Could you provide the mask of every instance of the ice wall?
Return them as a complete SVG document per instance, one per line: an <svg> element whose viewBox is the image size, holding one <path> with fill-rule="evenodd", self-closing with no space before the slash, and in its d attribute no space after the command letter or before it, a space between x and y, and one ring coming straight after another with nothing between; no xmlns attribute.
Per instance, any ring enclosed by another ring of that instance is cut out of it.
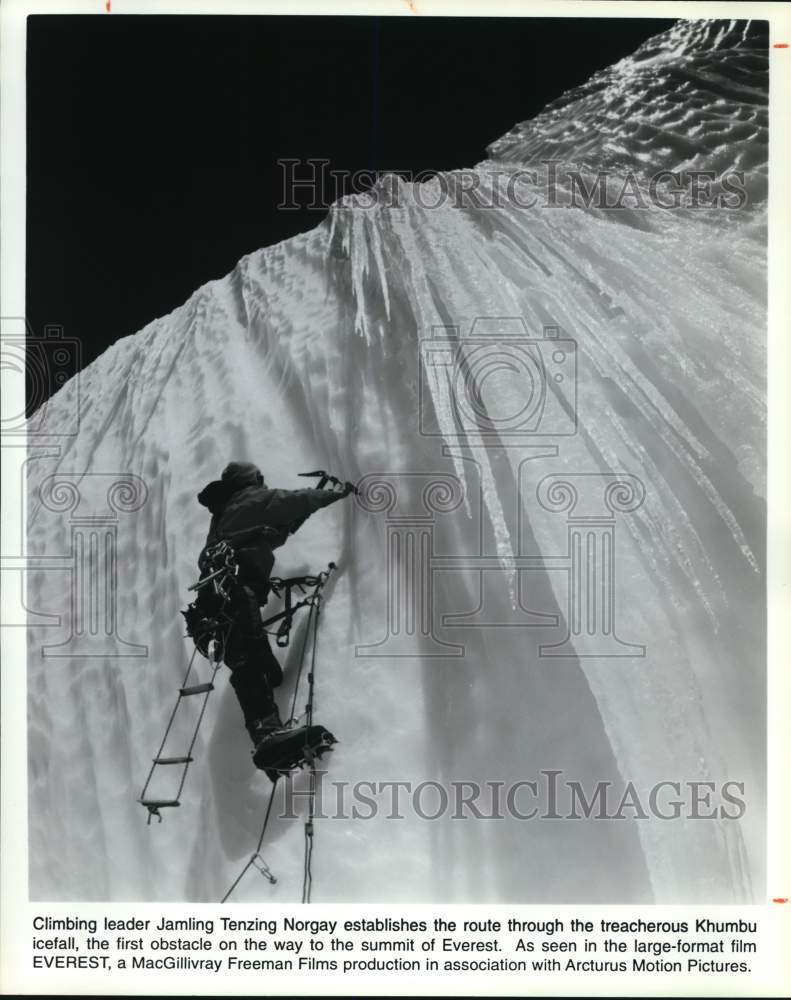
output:
<svg viewBox="0 0 791 1000"><path fill-rule="evenodd" d="M762 895L764 742L764 518L766 37L745 22L683 22L490 146L490 160L417 187L388 176L371 196L339 201L315 230L243 258L229 276L201 287L181 308L117 343L79 376L41 410L28 463L28 552L50 561L28 575L30 894L45 899L218 900L247 859L257 839L269 784L251 765L241 718L223 670L209 704L181 807L149 827L137 799L191 653L180 618L208 523L195 495L231 459L258 461L272 484L297 487L296 472L322 467L364 483L364 497L320 512L278 553L281 576L338 562L322 621L316 694L319 718L341 738L325 781L516 781L554 770L586 787L611 781L617 802L628 781L643 794L658 781L744 781L748 808L742 819L532 819L426 821L404 807L402 819L320 819L313 865L315 900L734 901ZM645 194L656 169L743 169L746 198L724 208L660 208L649 197L611 207L566 204L572 184L562 169L548 188L546 158L591 180L600 166ZM73 641L73 539L84 531L117 535L117 617L108 631ZM263 853L280 880L275 888L250 872L235 898L257 902L298 900L302 874L302 820L274 819ZM614 570L608 644L584 625L601 590L602 558ZM459 333L470 371L450 384L428 358L458 358ZM454 395L491 362L491 372L462 404ZM555 358L554 338L574 345L574 370ZM284 659L287 702L300 643ZM582 555L606 536L596 564ZM511 362L524 355L534 366L518 371ZM78 432L59 437L79 412Z"/></svg>

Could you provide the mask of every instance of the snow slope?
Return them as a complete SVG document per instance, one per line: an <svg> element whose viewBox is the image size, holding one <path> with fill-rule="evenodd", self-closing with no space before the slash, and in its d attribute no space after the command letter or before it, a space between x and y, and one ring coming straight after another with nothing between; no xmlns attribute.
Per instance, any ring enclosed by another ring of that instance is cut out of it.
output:
<svg viewBox="0 0 791 1000"><path fill-rule="evenodd" d="M592 790L597 781L632 782L642 797L657 781L744 781L747 809L742 819L531 819L425 821L406 806L403 819L388 819L389 796L376 818L317 820L313 898L322 901L739 901L763 895L764 607L766 37L745 22L683 22L489 146L489 158L474 168L480 204L450 197L472 174L448 174L418 187L388 176L375 195L339 201L317 229L244 257L228 276L200 287L183 306L116 344L79 375L79 432L58 438L75 413L75 386L61 390L37 417L50 453L29 458L29 554L67 557L79 532L117 532L117 620L74 647L50 648L70 637L74 574L68 559L28 573L30 894L38 899L217 900L249 857L257 839L270 784L250 765L247 739L224 667L209 703L180 807L149 826L137 800L191 653L180 619L208 522L195 494L232 459L258 461L272 485L303 486L295 473L320 467L365 484L365 495L318 513L277 555L281 576L338 562L320 627L317 715L341 740L324 781L520 781L552 769ZM541 161L550 157L583 170L634 171L643 192L656 169L741 169L748 201L736 209L549 207ZM581 544L611 530L618 655L594 655L584 627L566 656L546 655L582 611L569 594L586 581L571 570L570 487L579 490L577 514L587 512ZM478 360L494 365L478 403L492 417L484 434L462 427L446 387L419 365L429 340L446 358L455 328L484 337ZM263 851L277 886L249 871L234 899L260 902L298 901L302 877L302 820L274 818ZM404 576L431 532L433 632L407 627L387 646L387 609L402 623L387 563ZM513 348L513 324L478 317L522 317L544 407L532 429L509 436L509 420L526 387L501 361ZM576 397L554 378L554 344L536 343L547 326L576 342ZM538 202L529 208L495 196L510 180ZM284 657L286 706L300 643ZM120 477L130 484L108 507L108 486ZM534 557L530 568L514 569L515 557Z"/></svg>

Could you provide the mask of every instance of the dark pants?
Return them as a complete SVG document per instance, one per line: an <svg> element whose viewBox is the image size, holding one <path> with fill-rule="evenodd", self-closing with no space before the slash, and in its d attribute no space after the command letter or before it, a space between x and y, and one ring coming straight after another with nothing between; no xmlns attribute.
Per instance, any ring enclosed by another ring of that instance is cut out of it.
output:
<svg viewBox="0 0 791 1000"><path fill-rule="evenodd" d="M261 624L259 596L254 588L244 583L237 583L233 597L231 610L233 621L224 656L225 663L231 671L231 683L236 693L248 731L252 733L255 722L276 715L278 711L272 691L282 682L282 671L269 643L268 637Z"/></svg>

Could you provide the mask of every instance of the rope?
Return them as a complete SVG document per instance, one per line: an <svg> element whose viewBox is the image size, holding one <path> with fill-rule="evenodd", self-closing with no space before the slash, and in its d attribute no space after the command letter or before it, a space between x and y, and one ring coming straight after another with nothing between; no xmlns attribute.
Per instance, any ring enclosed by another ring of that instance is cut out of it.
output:
<svg viewBox="0 0 791 1000"><path fill-rule="evenodd" d="M319 579L309 599L309 612L303 641L299 659L299 665L294 690L288 724L292 724L295 720L295 713L301 678L303 672L306 652L308 641L311 635L311 626L318 614L318 606L321 599L319 592L325 581ZM312 690L309 696L309 703L312 704ZM314 625L313 631L314 637L317 631ZM311 725L312 717L306 724ZM315 638L314 640L314 657L315 655Z"/></svg>
<svg viewBox="0 0 791 1000"><path fill-rule="evenodd" d="M220 901L222 903L226 902L251 866L255 866L273 885L277 881L260 855L261 849L271 813L275 792L277 785L273 783L261 831L255 851L240 873ZM261 867L255 864L256 860L260 861Z"/></svg>
<svg viewBox="0 0 791 1000"><path fill-rule="evenodd" d="M316 789L316 775L315 758L309 757L310 766L308 812L308 817L305 823L305 841L303 871L302 903L306 904L311 902L312 880L312 859L314 840L314 825ZM309 728L313 722L313 711L315 687L315 675L317 656L317 641L322 597L318 590L315 595L315 613L313 624L313 639L310 671L308 675L308 700L306 706L306 724ZM311 614L314 610L312 605Z"/></svg>

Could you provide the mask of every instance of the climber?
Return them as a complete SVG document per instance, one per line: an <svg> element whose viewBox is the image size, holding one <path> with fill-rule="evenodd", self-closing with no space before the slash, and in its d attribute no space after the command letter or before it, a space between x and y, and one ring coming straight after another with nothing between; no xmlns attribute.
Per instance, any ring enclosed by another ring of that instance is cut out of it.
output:
<svg viewBox="0 0 791 1000"><path fill-rule="evenodd" d="M202 570L205 551L224 540L233 547L238 568L231 603L232 627L224 654L224 661L231 671L231 682L242 710L246 727L253 742L255 763L266 757L266 744L284 728L272 692L282 681L282 672L263 628L260 610L270 591L270 577L275 559L273 551L281 546L314 512L355 492L352 483L341 484L338 490L315 489L283 490L268 488L257 465L244 462L230 462L224 470L221 479L208 484L198 496L199 502L210 510L212 517L206 543L199 562Z"/></svg>

